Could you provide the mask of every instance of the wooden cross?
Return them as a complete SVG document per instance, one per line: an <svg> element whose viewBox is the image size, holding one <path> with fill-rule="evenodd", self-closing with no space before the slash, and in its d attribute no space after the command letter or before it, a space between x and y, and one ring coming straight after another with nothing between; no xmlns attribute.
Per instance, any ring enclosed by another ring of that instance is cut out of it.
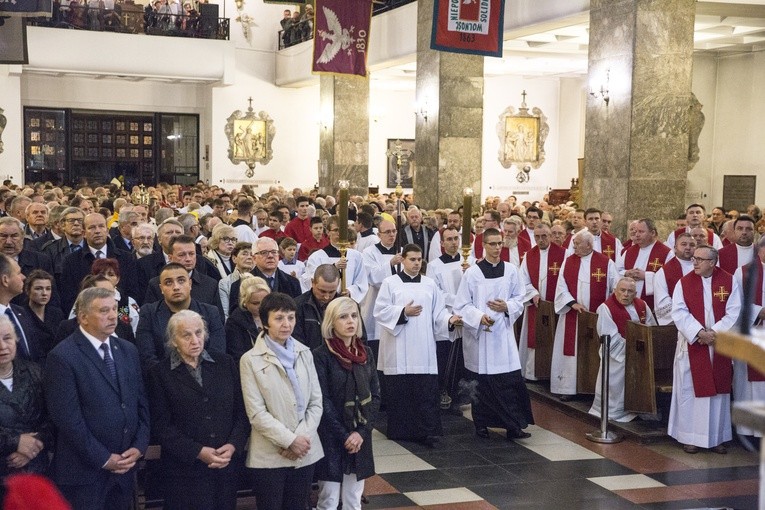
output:
<svg viewBox="0 0 765 510"><path fill-rule="evenodd" d="M552 266L549 266L548 270L555 276L557 276L560 269L560 266L557 265L557 262L554 262Z"/></svg>
<svg viewBox="0 0 765 510"><path fill-rule="evenodd" d="M660 268L662 267L662 263L661 263L659 258L657 256L649 265L652 269L653 272L655 272Z"/></svg>
<svg viewBox="0 0 765 510"><path fill-rule="evenodd" d="M723 302L726 301L727 296L731 293L727 292L724 286L720 286L719 290L713 294L714 297L718 297L722 303Z"/></svg>
<svg viewBox="0 0 765 510"><path fill-rule="evenodd" d="M615 252L611 246L607 246L602 252L604 254L611 259Z"/></svg>
<svg viewBox="0 0 765 510"><path fill-rule="evenodd" d="M525 88L522 93L522 103L526 104L524 103L527 101L525 101L527 94L525 90Z"/></svg>
<svg viewBox="0 0 765 510"><path fill-rule="evenodd" d="M248 98L249 106L250 111L252 108L252 101L253 101L252 97L250 97Z"/></svg>
<svg viewBox="0 0 765 510"><path fill-rule="evenodd" d="M591 276L596 279L597 282L600 283L602 278L608 275L605 273L601 273L600 268L597 268L595 273L592 273Z"/></svg>

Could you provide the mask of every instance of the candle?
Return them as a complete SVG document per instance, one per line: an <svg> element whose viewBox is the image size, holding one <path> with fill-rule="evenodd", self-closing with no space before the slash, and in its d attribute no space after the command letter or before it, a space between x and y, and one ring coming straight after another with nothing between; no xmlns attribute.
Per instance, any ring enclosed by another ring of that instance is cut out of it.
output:
<svg viewBox="0 0 765 510"><path fill-rule="evenodd" d="M337 211L338 209L340 242L343 243L347 242L348 234L348 213L349 191L349 185L348 181L340 181L339 184L340 185L338 203Z"/></svg>
<svg viewBox="0 0 765 510"><path fill-rule="evenodd" d="M471 188L467 188L463 191L462 232L462 246L470 246L471 232L472 202L473 196L473 192Z"/></svg>

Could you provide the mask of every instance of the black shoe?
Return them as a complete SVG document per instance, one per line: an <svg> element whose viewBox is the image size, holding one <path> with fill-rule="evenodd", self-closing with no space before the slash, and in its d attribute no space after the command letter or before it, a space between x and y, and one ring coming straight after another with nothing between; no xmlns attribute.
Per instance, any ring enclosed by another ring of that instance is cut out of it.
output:
<svg viewBox="0 0 765 510"><path fill-rule="evenodd" d="M479 427L477 428L476 429L476 434L478 437L485 438L489 438L489 432L487 428L485 427Z"/></svg>
<svg viewBox="0 0 765 510"><path fill-rule="evenodd" d="M575 395L560 395L558 399L562 402L569 402L575 399Z"/></svg>
<svg viewBox="0 0 765 510"><path fill-rule="evenodd" d="M531 437L531 434L522 430L513 431L507 430L506 437L507 440L520 439L528 438Z"/></svg>

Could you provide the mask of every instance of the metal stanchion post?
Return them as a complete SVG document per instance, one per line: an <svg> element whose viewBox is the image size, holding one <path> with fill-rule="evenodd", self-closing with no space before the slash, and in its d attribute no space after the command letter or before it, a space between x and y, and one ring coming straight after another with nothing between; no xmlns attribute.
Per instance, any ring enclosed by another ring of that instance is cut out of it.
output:
<svg viewBox="0 0 765 510"><path fill-rule="evenodd" d="M600 429L586 434L587 439L594 442L606 444L612 444L622 441L623 437L619 434L608 431L608 418L609 384L610 346L611 339L610 335L601 335L600 340L602 346L601 367L601 425Z"/></svg>

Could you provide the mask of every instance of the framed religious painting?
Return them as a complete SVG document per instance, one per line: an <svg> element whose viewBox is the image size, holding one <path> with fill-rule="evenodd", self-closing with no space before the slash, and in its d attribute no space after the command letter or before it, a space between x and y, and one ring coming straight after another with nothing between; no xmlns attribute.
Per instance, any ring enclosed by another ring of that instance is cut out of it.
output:
<svg viewBox="0 0 765 510"><path fill-rule="evenodd" d="M386 166L387 170L387 188L394 188L399 184L404 188L413 188L413 182L416 170L415 153L415 139L388 139L386 152L387 160Z"/></svg>
<svg viewBox="0 0 765 510"><path fill-rule="evenodd" d="M229 141L228 157L233 164L246 163L248 167L246 174L248 178L253 177L255 165L259 163L263 165L268 164L273 157L272 142L275 132L273 121L266 112L262 111L256 114L250 106L245 114L241 110L234 111L227 120L225 131Z"/></svg>
<svg viewBox="0 0 765 510"><path fill-rule="evenodd" d="M528 181L531 169L537 169L544 163L545 157L544 145L549 132L549 127L546 117L538 107L529 108L525 103L526 91L522 94L523 100L518 110L511 105L501 113L496 128L499 144L498 159L504 168L515 166L519 169L518 181L523 182Z"/></svg>

